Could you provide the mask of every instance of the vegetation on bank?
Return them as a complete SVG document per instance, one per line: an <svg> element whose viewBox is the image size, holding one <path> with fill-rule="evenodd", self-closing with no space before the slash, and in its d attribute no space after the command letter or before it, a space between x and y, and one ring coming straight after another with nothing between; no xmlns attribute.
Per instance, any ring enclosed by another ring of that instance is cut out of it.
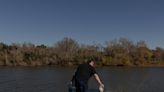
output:
<svg viewBox="0 0 164 92"><path fill-rule="evenodd" d="M84 62L88 59L92 58L96 58L97 60L97 64L103 66L107 65L122 66L157 66L164 66L164 49L159 47L156 47L156 49L150 49L144 41L139 41L135 43L125 38L116 39L111 41L107 41L105 45L105 46L98 44L88 45L80 44L75 40L71 38L65 38L57 42L54 46L50 47L43 45L37 45L37 46L31 43L17 44L8 45L3 43L0 43L0 65L3 66L48 66L55 65L70 66L79 64Z"/></svg>

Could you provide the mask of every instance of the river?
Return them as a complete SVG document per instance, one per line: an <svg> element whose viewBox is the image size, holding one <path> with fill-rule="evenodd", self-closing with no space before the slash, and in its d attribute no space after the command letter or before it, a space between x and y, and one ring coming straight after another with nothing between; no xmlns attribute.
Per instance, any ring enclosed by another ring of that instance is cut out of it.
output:
<svg viewBox="0 0 164 92"><path fill-rule="evenodd" d="M16 68L12 67L1 67L0 70L0 92L68 92L67 89L67 83L70 81L73 74L75 70L75 68L66 68L56 67L58 68L50 67L40 67L34 68L30 67L23 67ZM143 68L115 67L104 67L102 68L96 68L97 71L104 83L105 87L105 92L164 92L164 68L149 68ZM92 77L89 82L89 88L90 92L97 92L98 85Z"/></svg>

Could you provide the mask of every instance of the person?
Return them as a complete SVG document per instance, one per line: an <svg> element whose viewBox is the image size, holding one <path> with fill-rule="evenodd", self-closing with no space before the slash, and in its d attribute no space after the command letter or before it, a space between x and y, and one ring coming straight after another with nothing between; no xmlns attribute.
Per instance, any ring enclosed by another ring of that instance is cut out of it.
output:
<svg viewBox="0 0 164 92"><path fill-rule="evenodd" d="M100 78L95 69L95 62L92 58L92 60L90 60L86 63L82 64L80 64L76 70L76 71L72 79L72 81L74 81L75 82L76 92L88 92L88 81L93 75L94 77L99 84L99 86L104 87L104 85L100 79Z"/></svg>

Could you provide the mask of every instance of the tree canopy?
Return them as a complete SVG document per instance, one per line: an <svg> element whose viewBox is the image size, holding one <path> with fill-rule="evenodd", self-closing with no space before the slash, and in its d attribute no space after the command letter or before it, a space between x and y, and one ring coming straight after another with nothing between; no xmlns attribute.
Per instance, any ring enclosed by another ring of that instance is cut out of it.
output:
<svg viewBox="0 0 164 92"><path fill-rule="evenodd" d="M16 43L9 45L5 44L1 42L0 45L0 65L3 66L46 66L55 65L70 66L79 64L85 62L89 59L91 58L95 58L97 60L97 64L103 66L109 65L122 66L136 66L157 65L164 65L164 49L160 47L156 47L156 49L149 49L145 41L139 41L135 43L127 38L123 38L115 39L111 41L106 41L106 45L104 46L98 43L99 44L88 45L84 44L80 44L75 40L71 38L65 38L55 43L54 46L50 47L43 44L39 45L35 45L31 43L16 44Z"/></svg>

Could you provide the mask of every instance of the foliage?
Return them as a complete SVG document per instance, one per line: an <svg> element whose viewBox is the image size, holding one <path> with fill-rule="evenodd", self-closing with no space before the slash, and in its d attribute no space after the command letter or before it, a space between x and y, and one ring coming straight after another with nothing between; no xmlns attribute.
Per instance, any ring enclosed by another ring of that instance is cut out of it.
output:
<svg viewBox="0 0 164 92"><path fill-rule="evenodd" d="M111 41L107 41L105 46L100 45L102 44L98 44L90 45L80 44L75 40L71 38L65 38L56 43L51 47L45 46L44 44L38 45L37 46L31 43L16 44L16 43L9 45L2 43L0 43L0 65L3 66L40 66L55 65L70 66L79 64L85 62L89 59L92 58L96 58L98 66L99 65L107 65L126 66L137 66L153 64L153 65L158 64L164 64L164 49L159 47L158 46L155 50L149 49L144 41L140 41L135 43L131 41L126 38L115 39Z"/></svg>

